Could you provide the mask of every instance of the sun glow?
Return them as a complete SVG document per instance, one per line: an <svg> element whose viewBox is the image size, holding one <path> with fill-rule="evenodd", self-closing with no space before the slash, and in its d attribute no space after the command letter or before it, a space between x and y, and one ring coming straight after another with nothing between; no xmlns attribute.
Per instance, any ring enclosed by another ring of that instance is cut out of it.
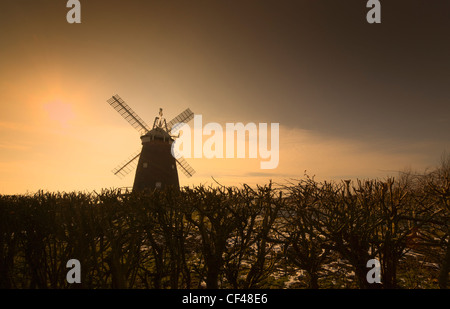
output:
<svg viewBox="0 0 450 309"><path fill-rule="evenodd" d="M68 127L71 120L75 119L75 115L71 104L60 102L62 101L55 101L48 103L44 104L43 108L45 109L50 120L55 121L56 121L63 127Z"/></svg>

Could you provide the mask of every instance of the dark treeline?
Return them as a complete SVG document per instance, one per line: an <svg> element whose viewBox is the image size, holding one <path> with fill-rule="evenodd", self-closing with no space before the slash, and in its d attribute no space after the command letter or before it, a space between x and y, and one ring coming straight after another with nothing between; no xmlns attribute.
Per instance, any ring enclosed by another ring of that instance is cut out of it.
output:
<svg viewBox="0 0 450 309"><path fill-rule="evenodd" d="M308 176L289 185L277 186L270 184L253 188L246 185L240 187L201 187L141 193L123 194L117 190L106 190L100 193L49 193L41 192L31 195L0 196L0 288L285 288L448 288L448 278L450 267L450 160L444 160L440 168L421 175L406 173L395 179L362 181L318 182ZM78 259L81 264L81 284L68 284L66 262L71 259ZM381 284L369 284L366 278L368 270L367 261L376 258L381 263Z"/></svg>

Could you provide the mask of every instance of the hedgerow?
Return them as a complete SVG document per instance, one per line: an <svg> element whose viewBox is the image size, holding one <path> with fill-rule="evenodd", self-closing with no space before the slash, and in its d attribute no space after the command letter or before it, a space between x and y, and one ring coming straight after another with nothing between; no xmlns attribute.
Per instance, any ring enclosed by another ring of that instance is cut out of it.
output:
<svg viewBox="0 0 450 309"><path fill-rule="evenodd" d="M288 184L280 185L269 184L253 188L247 185L240 187L210 186L125 193L115 189L89 193L40 192L24 195L0 195L0 288L220 288L447 288L450 265L450 189L449 164L445 164L434 171L421 175L407 173L396 179L334 182L319 182L308 176ZM69 259L78 259L81 265L81 283L71 284L66 281L67 268L66 264ZM381 264L381 284L372 284L367 281L367 262L376 258Z"/></svg>

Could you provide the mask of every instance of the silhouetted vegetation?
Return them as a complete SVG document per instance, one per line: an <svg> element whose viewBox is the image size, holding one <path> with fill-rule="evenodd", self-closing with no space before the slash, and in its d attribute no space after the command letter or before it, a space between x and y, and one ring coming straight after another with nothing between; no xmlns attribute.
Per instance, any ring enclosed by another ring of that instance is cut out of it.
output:
<svg viewBox="0 0 450 309"><path fill-rule="evenodd" d="M100 193L56 193L40 192L30 195L0 196L0 288L281 288L448 288L448 278L450 267L450 160L446 159L440 168L422 175L405 172L397 179L357 181L319 182L309 176L288 185L275 187L272 183L254 188L245 185L241 187L202 187L124 194L117 190L106 190ZM81 284L66 283L66 261L77 258L81 264ZM369 284L366 279L368 259L377 258L381 264L381 284Z"/></svg>

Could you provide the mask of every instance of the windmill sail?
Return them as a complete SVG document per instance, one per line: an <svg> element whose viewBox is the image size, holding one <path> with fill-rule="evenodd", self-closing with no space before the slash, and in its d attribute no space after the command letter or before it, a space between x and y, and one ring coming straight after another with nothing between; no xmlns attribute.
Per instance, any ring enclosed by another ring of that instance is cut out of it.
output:
<svg viewBox="0 0 450 309"><path fill-rule="evenodd" d="M176 131L181 127L183 123L187 123L188 122L194 118L194 113L188 108L177 116L167 123L167 126L168 130L172 132L172 134L176 134Z"/></svg>
<svg viewBox="0 0 450 309"><path fill-rule="evenodd" d="M143 135L149 131L150 129L146 123L117 95L110 97L110 99L106 101L126 120L137 130Z"/></svg>
<svg viewBox="0 0 450 309"><path fill-rule="evenodd" d="M181 158L175 159L178 165L181 169L181 170L188 178L193 176L192 175L196 172L195 171L187 162L184 158L180 157Z"/></svg>
<svg viewBox="0 0 450 309"><path fill-rule="evenodd" d="M122 178L135 169L140 155L140 151L137 151L126 160L112 170L113 173L120 178Z"/></svg>

